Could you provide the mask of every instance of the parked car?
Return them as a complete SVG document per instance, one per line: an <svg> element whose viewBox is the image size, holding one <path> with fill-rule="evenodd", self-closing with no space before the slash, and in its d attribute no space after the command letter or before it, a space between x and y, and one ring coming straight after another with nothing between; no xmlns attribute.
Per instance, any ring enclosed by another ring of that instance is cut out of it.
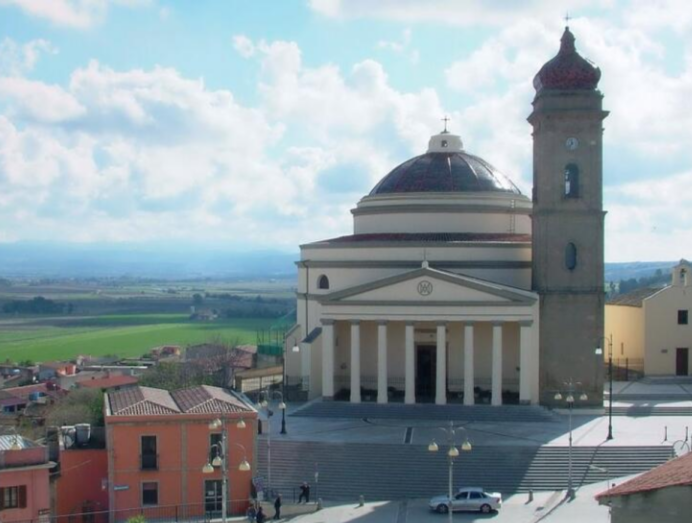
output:
<svg viewBox="0 0 692 523"><path fill-rule="evenodd" d="M467 487L458 489L452 501L452 511L479 511L483 513L489 513L500 509L502 505L502 497L500 493L487 493L482 488L474 487ZM448 495L443 495L432 498L429 503L431 510L444 514L448 513L449 507L449 499Z"/></svg>

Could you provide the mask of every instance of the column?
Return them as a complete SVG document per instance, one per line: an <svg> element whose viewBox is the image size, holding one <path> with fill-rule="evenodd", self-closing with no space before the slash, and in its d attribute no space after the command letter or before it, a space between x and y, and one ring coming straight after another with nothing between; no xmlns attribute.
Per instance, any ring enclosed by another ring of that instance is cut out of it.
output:
<svg viewBox="0 0 692 523"><path fill-rule="evenodd" d="M378 324L378 355L377 359L378 377L378 386L377 403L388 403L387 386L387 379L388 375L387 362L387 323L383 321Z"/></svg>
<svg viewBox="0 0 692 523"><path fill-rule="evenodd" d="M436 361L436 391L435 404L442 405L446 404L446 379L447 375L446 364L446 323L437 324L437 341L436 350L437 354Z"/></svg>
<svg viewBox="0 0 692 523"><path fill-rule="evenodd" d="M464 405L474 405L474 328L473 323L467 322L464 328Z"/></svg>
<svg viewBox="0 0 692 523"><path fill-rule="evenodd" d="M497 406L502 405L502 323L498 322L493 323L492 336L492 389L491 404Z"/></svg>
<svg viewBox="0 0 692 523"><path fill-rule="evenodd" d="M411 323L407 323L405 327L405 404L415 404L415 365L414 342L414 325Z"/></svg>
<svg viewBox="0 0 692 523"><path fill-rule="evenodd" d="M532 375L532 361L533 357L532 344L532 321L523 321L519 322L520 328L519 346L520 356L520 404L530 404L532 399L531 394L532 379L536 379Z"/></svg>
<svg viewBox="0 0 692 523"><path fill-rule="evenodd" d="M322 320L322 346L323 350L322 367L322 396L326 399L332 399L334 395L334 340L334 320Z"/></svg>
<svg viewBox="0 0 692 523"><path fill-rule="evenodd" d="M361 370L360 361L360 321L353 321L351 324L351 392L350 399L351 403L360 403L361 399L360 386L361 388L360 375Z"/></svg>

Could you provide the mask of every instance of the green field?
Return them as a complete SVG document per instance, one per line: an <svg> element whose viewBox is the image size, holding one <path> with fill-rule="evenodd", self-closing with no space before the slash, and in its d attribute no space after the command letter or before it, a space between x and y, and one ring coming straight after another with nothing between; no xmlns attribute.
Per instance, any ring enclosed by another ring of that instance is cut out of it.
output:
<svg viewBox="0 0 692 523"><path fill-rule="evenodd" d="M0 362L9 359L15 361L29 359L35 361L46 361L68 359L81 354L95 356L116 354L121 357L140 356L154 347L167 344L184 346L219 339L232 343L255 343L257 331L266 330L277 320L245 318L222 320L211 322L191 322L184 314L141 314L127 315L123 314L71 319L63 322L39 321L16 322L11 324L0 324Z"/></svg>

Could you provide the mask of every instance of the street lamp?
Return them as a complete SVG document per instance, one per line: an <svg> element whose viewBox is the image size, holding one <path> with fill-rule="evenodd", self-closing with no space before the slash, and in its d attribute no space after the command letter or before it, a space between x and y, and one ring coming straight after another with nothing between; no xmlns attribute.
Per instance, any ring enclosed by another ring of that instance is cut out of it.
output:
<svg viewBox="0 0 692 523"><path fill-rule="evenodd" d="M568 406L569 412L569 451L568 458L569 462L568 469L568 484L567 497L574 500L575 494L572 481L572 448L573 444L572 429L572 412L575 399L574 397L577 392L574 385L580 385L580 383L574 383L571 378L565 385L566 389L564 399ZM557 401L563 401L563 395L559 390L553 398ZM589 398L583 391L579 395L579 401L585 401Z"/></svg>
<svg viewBox="0 0 692 523"><path fill-rule="evenodd" d="M467 431L462 427L454 427L454 423L450 420L449 428L441 427L437 428L445 432L447 436L448 448L447 454L448 458L448 505L447 510L449 523L453 522L453 472L454 458L459 457L459 450L455 447L456 430L463 430L466 436L461 446L461 450L467 452L472 450L472 446L468 439ZM437 452L439 447L434 438L428 446L428 451L433 452Z"/></svg>
<svg viewBox="0 0 692 523"><path fill-rule="evenodd" d="M210 430L217 430L221 427L221 439L220 443L212 444L211 449L216 448L215 456L202 467L202 473L207 474L214 473L216 467L221 467L222 477L222 522L226 523L227 519L228 491L228 463L227 450L228 446L227 429L226 424L219 417L209 423ZM250 464L247 460L247 452L244 446L239 443L232 443L240 448L244 451L244 456L238 467L238 471L245 472L252 470ZM236 423L236 427L242 430L247 426L242 418Z"/></svg>
<svg viewBox="0 0 692 523"><path fill-rule="evenodd" d="M271 420L273 413L269 408L269 394L266 390L261 393L262 398L259 404L266 412L268 424L267 431L267 452L268 488L271 492ZM283 394L279 391L273 391L273 396L279 395L281 399L278 408L282 411L281 434L283 435L287 434L285 417L286 405L283 398Z"/></svg>
<svg viewBox="0 0 692 523"><path fill-rule="evenodd" d="M609 410L608 408L609 416L608 431L607 440L613 440L612 423L613 392L613 378L612 355L613 338L611 333L608 337L599 338L599 341L606 341L608 345L608 363L609 385ZM596 348L596 354L602 354L602 349L600 346Z"/></svg>

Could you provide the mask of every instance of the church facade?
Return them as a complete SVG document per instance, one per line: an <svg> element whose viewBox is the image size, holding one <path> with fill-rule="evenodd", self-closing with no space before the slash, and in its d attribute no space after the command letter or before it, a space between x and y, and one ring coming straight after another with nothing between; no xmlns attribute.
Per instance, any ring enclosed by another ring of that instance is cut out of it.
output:
<svg viewBox="0 0 692 523"><path fill-rule="evenodd" d="M558 55L543 66L534 79L536 94L530 119L534 139L534 188L532 198L523 195L513 183L489 163L465 150L461 138L445 130L430 139L427 152L403 163L382 179L353 209L354 231L349 235L302 245L298 264L297 323L286 335L286 372L288 383L297 383L312 398L386 402L485 403L551 404L557 390L564 390L569 382L589 398L584 404L602 405L602 358L593 350L602 343L604 298L603 287L602 132L601 93L596 89L601 72L576 52L573 34L566 28Z"/></svg>

